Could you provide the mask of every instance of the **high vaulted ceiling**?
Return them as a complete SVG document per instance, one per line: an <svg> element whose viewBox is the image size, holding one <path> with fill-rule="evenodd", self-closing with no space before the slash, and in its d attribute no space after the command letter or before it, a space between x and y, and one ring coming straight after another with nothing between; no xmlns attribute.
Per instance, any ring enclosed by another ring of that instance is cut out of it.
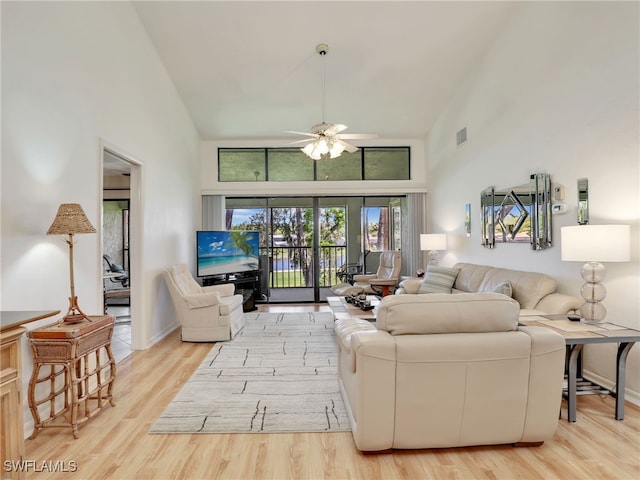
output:
<svg viewBox="0 0 640 480"><path fill-rule="evenodd" d="M350 128L345 133L376 133L382 138L421 138L427 133L435 119L501 32L517 4L513 2L400 1L287 1L236 1L163 1L133 2L139 17L204 140L283 139L293 137L286 130L310 131L311 126L322 121L345 124ZM314 50L319 43L329 44L329 51L324 59L326 68L326 118L322 118L323 58Z"/></svg>

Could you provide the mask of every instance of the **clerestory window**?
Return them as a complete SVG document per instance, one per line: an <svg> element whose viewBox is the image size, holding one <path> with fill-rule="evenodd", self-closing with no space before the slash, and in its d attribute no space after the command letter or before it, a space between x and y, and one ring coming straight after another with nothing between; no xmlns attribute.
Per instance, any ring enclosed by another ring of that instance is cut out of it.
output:
<svg viewBox="0 0 640 480"><path fill-rule="evenodd" d="M410 180L410 147L360 147L357 152L351 153L345 152L340 157L333 159L312 160L297 148L218 148L218 177L219 182L292 181L309 181Z"/></svg>

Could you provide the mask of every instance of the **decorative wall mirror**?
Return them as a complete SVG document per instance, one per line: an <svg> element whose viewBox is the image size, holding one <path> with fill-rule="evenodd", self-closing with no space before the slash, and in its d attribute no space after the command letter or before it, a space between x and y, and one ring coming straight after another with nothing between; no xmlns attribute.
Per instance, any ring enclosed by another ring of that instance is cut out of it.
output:
<svg viewBox="0 0 640 480"><path fill-rule="evenodd" d="M578 210L577 221L579 225L584 225L589 223L588 193L588 178L581 178L577 180L578 198Z"/></svg>
<svg viewBox="0 0 640 480"><path fill-rule="evenodd" d="M529 183L499 190L492 187L485 189L481 194L482 230L482 245L488 248L493 248L496 243L530 243L532 249L537 250L548 248L551 244L551 191L550 178L548 174L532 174Z"/></svg>
<svg viewBox="0 0 640 480"><path fill-rule="evenodd" d="M494 248L495 244L494 225L494 206L495 202L494 197L494 187L489 187L481 193L481 233L482 245L487 248Z"/></svg>

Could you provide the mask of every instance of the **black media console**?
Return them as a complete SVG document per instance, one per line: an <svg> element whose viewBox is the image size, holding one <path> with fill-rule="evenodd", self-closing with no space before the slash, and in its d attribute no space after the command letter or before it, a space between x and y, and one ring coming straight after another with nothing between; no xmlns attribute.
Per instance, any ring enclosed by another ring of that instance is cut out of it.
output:
<svg viewBox="0 0 640 480"><path fill-rule="evenodd" d="M256 310L255 301L262 296L260 289L260 282L261 270L233 273L202 278L202 285L207 286L228 283L233 283L236 287L236 294L243 294L243 311L246 312Z"/></svg>

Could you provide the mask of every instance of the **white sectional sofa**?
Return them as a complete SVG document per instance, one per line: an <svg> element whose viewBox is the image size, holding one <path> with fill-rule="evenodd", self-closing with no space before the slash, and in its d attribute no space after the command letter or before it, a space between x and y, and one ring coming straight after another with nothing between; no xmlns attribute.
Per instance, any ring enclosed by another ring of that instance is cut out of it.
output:
<svg viewBox="0 0 640 480"><path fill-rule="evenodd" d="M556 292L557 284L553 278L546 274L516 270L466 263L458 263L452 267L459 270L451 293L472 292L494 292L504 281L509 283L512 291L511 296L519 303L522 315L573 313L578 310L584 301L581 297L567 295ZM396 295L409 294L418 294L423 278L410 278L401 282L399 287L396 291Z"/></svg>

